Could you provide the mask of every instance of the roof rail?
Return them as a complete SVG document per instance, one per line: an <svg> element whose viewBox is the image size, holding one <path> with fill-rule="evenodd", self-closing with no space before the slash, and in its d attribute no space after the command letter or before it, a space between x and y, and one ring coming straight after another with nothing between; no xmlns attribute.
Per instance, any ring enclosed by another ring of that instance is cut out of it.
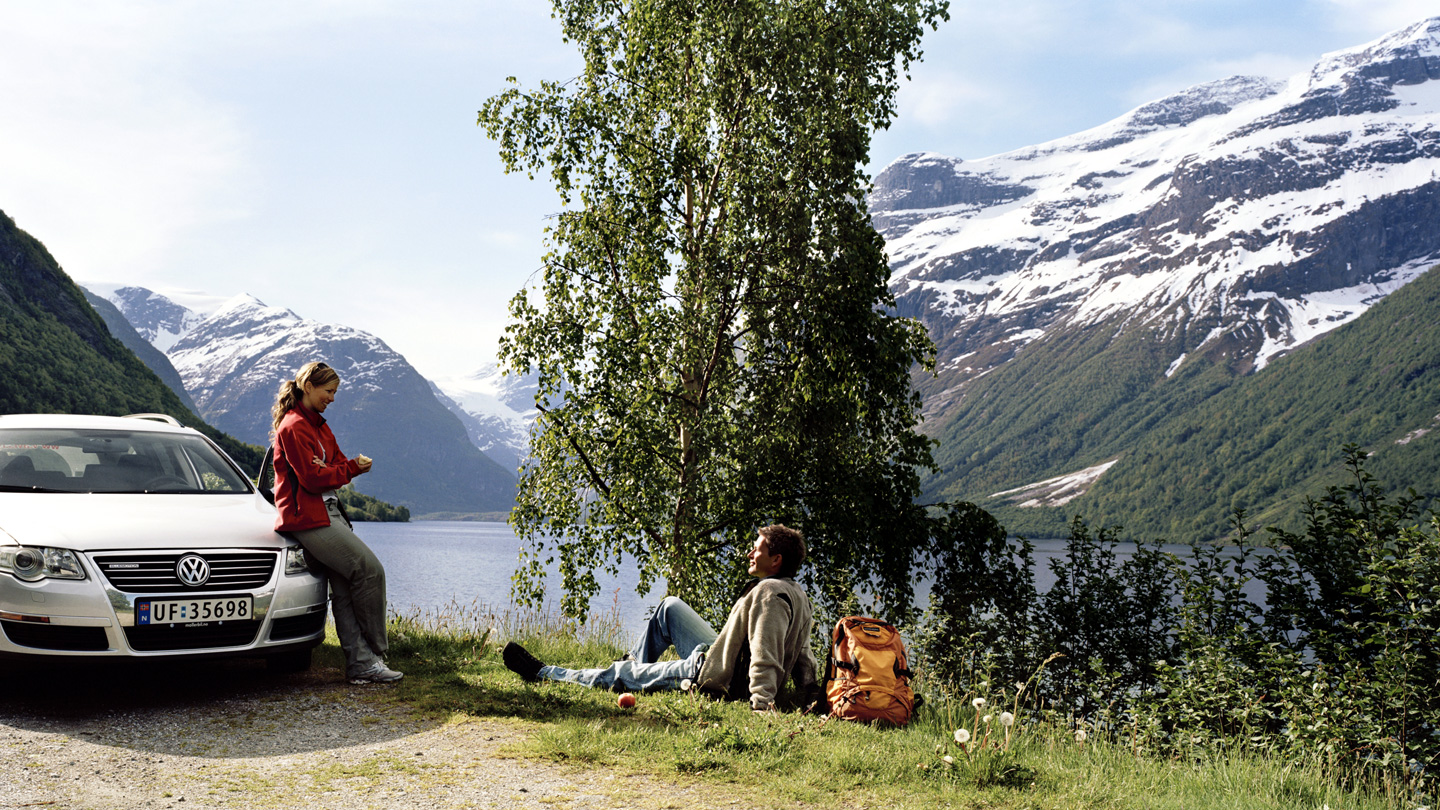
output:
<svg viewBox="0 0 1440 810"><path fill-rule="evenodd" d="M178 427L183 427L180 422L170 415L161 413L139 413L135 414L128 414L123 418L141 419L161 422Z"/></svg>

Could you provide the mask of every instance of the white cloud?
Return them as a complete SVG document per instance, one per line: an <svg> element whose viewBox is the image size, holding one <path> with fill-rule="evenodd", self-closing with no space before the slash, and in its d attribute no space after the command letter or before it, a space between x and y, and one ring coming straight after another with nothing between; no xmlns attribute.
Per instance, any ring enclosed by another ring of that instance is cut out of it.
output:
<svg viewBox="0 0 1440 810"><path fill-rule="evenodd" d="M1335 23L1337 28L1381 33L1404 27L1424 19L1440 15L1440 8L1434 0L1321 0L1324 4L1331 7L1336 16ZM1361 35L1353 44L1360 44L1367 38Z"/></svg>
<svg viewBox="0 0 1440 810"><path fill-rule="evenodd" d="M176 233L201 220L235 216L238 204L233 194L244 162L245 136L230 110L196 93L187 80L184 60L175 56L175 39L183 34L174 15L126 5L48 5L16 4L5 7L6 25L0 29L0 94L6 110L0 124L0 203L18 223L40 238L70 272L85 275L116 269L132 271L155 259Z"/></svg>
<svg viewBox="0 0 1440 810"><path fill-rule="evenodd" d="M937 127L957 123L961 113L967 106L986 105L998 101L993 90L970 81L964 75L952 70L926 71L902 86L897 99L898 115L925 127Z"/></svg>

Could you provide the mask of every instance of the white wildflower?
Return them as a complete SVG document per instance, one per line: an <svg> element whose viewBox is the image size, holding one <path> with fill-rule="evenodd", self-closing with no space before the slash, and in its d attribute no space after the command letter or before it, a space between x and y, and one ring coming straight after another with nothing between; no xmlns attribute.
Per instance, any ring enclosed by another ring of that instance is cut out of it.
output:
<svg viewBox="0 0 1440 810"><path fill-rule="evenodd" d="M948 765L953 765L954 761L953 756L947 755L941 758Z"/></svg>
<svg viewBox="0 0 1440 810"><path fill-rule="evenodd" d="M1080 729L1075 732L1075 739L1077 743L1081 743L1085 742L1088 736L1087 732L1083 729Z"/></svg>
<svg viewBox="0 0 1440 810"><path fill-rule="evenodd" d="M975 709L979 710L984 706L986 702L983 697L977 697L972 700L972 704Z"/></svg>
<svg viewBox="0 0 1440 810"><path fill-rule="evenodd" d="M967 729L961 728L954 731L954 738L956 743L962 745L966 744L970 739L970 733Z"/></svg>
<svg viewBox="0 0 1440 810"><path fill-rule="evenodd" d="M999 719L1002 726L1008 727L1013 726L1015 719L1014 714L1006 710L999 715Z"/></svg>
<svg viewBox="0 0 1440 810"><path fill-rule="evenodd" d="M987 724L991 722L994 716L990 714L983 715L982 721Z"/></svg>
<svg viewBox="0 0 1440 810"><path fill-rule="evenodd" d="M690 691L693 685L692 681L689 679L683 679L680 684L681 691L688 692Z"/></svg>

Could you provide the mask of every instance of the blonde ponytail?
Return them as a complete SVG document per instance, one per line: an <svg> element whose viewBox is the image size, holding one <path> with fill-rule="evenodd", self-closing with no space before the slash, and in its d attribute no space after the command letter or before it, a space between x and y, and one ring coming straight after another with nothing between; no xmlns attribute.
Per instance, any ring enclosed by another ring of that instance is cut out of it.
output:
<svg viewBox="0 0 1440 810"><path fill-rule="evenodd" d="M304 392L294 380L286 380L281 383L276 401L272 407L272 435L276 432L286 413L298 404Z"/></svg>

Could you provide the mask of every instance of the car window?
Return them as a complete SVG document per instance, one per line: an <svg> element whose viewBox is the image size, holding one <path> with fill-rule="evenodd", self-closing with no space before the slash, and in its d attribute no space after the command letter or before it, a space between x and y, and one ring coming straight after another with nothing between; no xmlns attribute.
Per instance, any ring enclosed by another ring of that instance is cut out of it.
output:
<svg viewBox="0 0 1440 810"><path fill-rule="evenodd" d="M167 493L250 492L248 481L206 440L196 435L124 430L0 429L0 489L67 492L120 493Z"/></svg>

